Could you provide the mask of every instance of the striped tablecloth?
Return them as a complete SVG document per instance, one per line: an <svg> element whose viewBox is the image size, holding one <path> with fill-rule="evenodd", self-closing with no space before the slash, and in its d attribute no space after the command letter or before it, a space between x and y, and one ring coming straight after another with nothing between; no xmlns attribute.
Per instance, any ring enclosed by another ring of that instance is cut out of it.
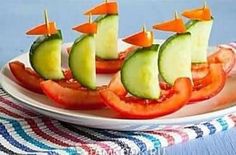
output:
<svg viewBox="0 0 236 155"><path fill-rule="evenodd" d="M229 115L196 125L191 125L187 126L164 129L151 132L128 132L94 129L80 126L76 126L46 117L32 111L26 108L21 105L0 88L0 154L69 154L71 155L76 154L138 154L142 151L142 154L155 154L160 153L160 148L187 141L229 129L236 126L236 113Z"/></svg>

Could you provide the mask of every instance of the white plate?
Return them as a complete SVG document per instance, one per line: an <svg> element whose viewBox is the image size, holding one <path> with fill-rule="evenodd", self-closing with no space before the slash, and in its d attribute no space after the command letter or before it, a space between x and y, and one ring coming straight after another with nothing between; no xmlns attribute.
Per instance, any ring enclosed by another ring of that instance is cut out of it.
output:
<svg viewBox="0 0 236 155"><path fill-rule="evenodd" d="M2 68L0 75L0 81L3 88L7 92L16 99L20 101L22 104L38 112L53 118L63 121L73 123L78 125L82 125L90 127L106 129L125 130L153 130L163 128L163 127L184 125L197 123L209 120L232 113L236 111L235 100L236 102L236 96L234 92L236 87L236 76L232 76L228 78L225 86L221 93L214 97L206 101L200 102L198 104L188 105L184 106L183 108L176 112L166 116L158 118L145 120L135 119L121 119L117 118L118 114L108 109L99 110L81 111L77 110L75 111L58 108L53 106L53 104L46 96L37 94L30 91L24 88L17 84L15 79L11 73L7 64ZM17 57L10 61L18 60L24 63L29 67L28 52ZM102 75L98 77L98 85L103 83L103 84L108 82L111 76ZM62 58L63 66L66 67L67 65L67 54L64 53L66 52L62 52ZM125 49L128 45L120 41L119 44L120 50ZM70 45L66 43L63 47L63 51Z"/></svg>

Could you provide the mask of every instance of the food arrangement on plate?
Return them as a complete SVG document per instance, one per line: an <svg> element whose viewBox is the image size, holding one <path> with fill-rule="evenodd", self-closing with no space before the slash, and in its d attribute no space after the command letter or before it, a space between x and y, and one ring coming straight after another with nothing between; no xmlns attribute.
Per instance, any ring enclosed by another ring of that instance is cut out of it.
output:
<svg viewBox="0 0 236 155"><path fill-rule="evenodd" d="M29 54L29 61L32 68L25 67L24 64L18 61L13 61L9 63L10 70L21 86L36 93L44 94L54 102L57 107L74 110L89 110L105 108L109 108L119 113L122 118L146 119L158 117L175 112L187 104L196 104L200 101L206 100L215 96L222 90L229 74L235 64L235 52L231 49L222 47L208 57L207 53L208 43L214 19L211 14L210 8L205 5L200 8L185 11L181 14L190 20L185 24L182 18L176 12L174 19L153 25L154 30L168 31L174 33L164 43L160 44L153 43L155 39L153 31L148 30L144 25L140 31L123 39L123 41L130 44L129 48L122 52L118 51L118 38L119 21L118 6L117 2L111 1L106 1L85 12L85 15L89 16L89 21L75 27L72 29L82 34L74 41L72 47L68 48L68 62L69 68L63 69L61 66L61 45L63 41L61 30L57 29L55 22L49 22L47 13L45 10L45 23L35 27L25 33L28 35L39 35L31 46ZM111 74L113 77L108 85L101 86L96 86L97 74ZM99 16L93 21L91 17L95 15Z"/></svg>

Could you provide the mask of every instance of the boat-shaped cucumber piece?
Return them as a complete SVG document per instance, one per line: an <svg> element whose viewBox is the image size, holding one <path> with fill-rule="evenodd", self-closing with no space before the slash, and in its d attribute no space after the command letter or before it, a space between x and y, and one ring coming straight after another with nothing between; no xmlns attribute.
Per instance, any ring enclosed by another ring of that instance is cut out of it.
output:
<svg viewBox="0 0 236 155"><path fill-rule="evenodd" d="M61 53L62 35L60 30L55 34L51 34L50 36L46 35L38 37L31 46L29 56L31 65L36 72L42 77L45 79L58 80L64 78L64 76L61 67Z"/></svg>
<svg viewBox="0 0 236 155"><path fill-rule="evenodd" d="M96 89L96 75L95 56L95 42L94 35L82 35L75 41L71 49L71 51L69 55L69 66L72 72L74 78L79 81L79 83L86 87L90 89Z"/></svg>
<svg viewBox="0 0 236 155"><path fill-rule="evenodd" d="M128 91L131 94L138 97L142 98L151 99L155 99L159 98L160 94L159 82L158 75L158 63L157 65L158 53L159 45L153 45L153 46L146 48L140 48L127 57L121 69L121 80L124 86Z"/></svg>
<svg viewBox="0 0 236 155"><path fill-rule="evenodd" d="M118 58L118 34L119 16L117 15L106 15L104 16L99 16L95 21L97 24L97 32L95 37L96 47L96 56L97 56L104 59L114 59Z"/></svg>
<svg viewBox="0 0 236 155"><path fill-rule="evenodd" d="M167 39L160 47L158 65L160 74L163 80L172 85L173 85L176 79L182 77L189 77L191 80L192 75L191 74L191 35L188 31L187 33L176 34Z"/></svg>
<svg viewBox="0 0 236 155"><path fill-rule="evenodd" d="M187 31L191 33L192 39L192 51L191 53L192 63L202 63L207 62L207 53L209 38L210 36L213 23L213 17L211 20L207 21L191 20L186 24L187 30Z"/></svg>

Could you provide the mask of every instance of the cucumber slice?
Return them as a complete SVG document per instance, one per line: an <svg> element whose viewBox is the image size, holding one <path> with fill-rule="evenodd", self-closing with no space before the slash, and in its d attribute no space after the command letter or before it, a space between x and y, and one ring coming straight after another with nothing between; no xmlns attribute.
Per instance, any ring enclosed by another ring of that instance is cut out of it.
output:
<svg viewBox="0 0 236 155"><path fill-rule="evenodd" d="M118 58L118 28L119 16L117 15L104 15L106 16L101 16L96 19L95 21L97 24L97 32L95 37L96 47L96 55L101 58L106 59L114 59Z"/></svg>
<svg viewBox="0 0 236 155"><path fill-rule="evenodd" d="M64 78L64 76L61 67L61 50L62 38L61 31L58 31L58 33L50 35L51 36L42 36L38 37L36 41L31 45L29 56L31 65L35 71L45 79L58 80Z"/></svg>
<svg viewBox="0 0 236 155"><path fill-rule="evenodd" d="M158 75L158 66L157 62L159 45L153 45L152 47L146 48L142 48L138 49L126 59L121 69L121 80L124 86L128 91L131 94L138 97L150 99L155 99L159 98L160 94L159 82Z"/></svg>
<svg viewBox="0 0 236 155"><path fill-rule="evenodd" d="M95 57L95 40L93 35L83 35L77 39L76 40L73 45L69 56L69 65L72 72L74 78L79 81L82 85L90 89L96 89L96 76Z"/></svg>
<svg viewBox="0 0 236 155"><path fill-rule="evenodd" d="M191 80L191 35L188 31L187 33L179 34L174 35L169 38L161 45L159 53L159 59L158 63L160 74L163 79L163 80L172 85L173 85L176 79L180 77L189 77Z"/></svg>
<svg viewBox="0 0 236 155"><path fill-rule="evenodd" d="M213 19L209 21L203 21L193 20L189 21L186 25L187 29L187 31L191 33L192 39L192 51L191 56L193 64L194 63L200 63L207 62L207 53L208 43L212 27L213 23Z"/></svg>

